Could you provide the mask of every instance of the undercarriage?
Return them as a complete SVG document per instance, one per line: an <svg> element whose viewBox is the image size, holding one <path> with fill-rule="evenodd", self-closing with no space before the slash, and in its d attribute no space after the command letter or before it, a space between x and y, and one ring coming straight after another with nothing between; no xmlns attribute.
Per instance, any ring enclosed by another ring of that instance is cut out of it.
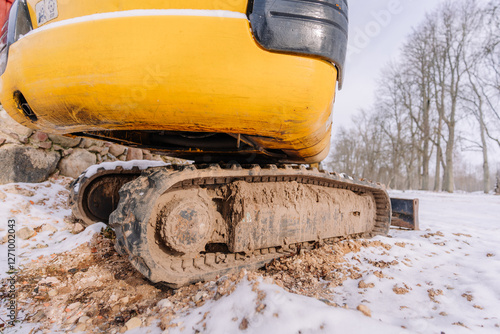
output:
<svg viewBox="0 0 500 334"><path fill-rule="evenodd" d="M383 235L387 234L390 225L391 209L389 197L382 186L365 181L358 181L333 173L321 172L314 168L286 165L249 166L231 165L183 165L177 166L150 167L143 171L138 168L101 169L89 176L84 175L73 184L71 202L74 214L88 225L96 221L105 221L109 213L109 224L116 230L116 249L129 259L136 269L153 282L162 282L175 287L194 282L207 280L243 269L255 269L281 256L295 253L300 249L310 249L315 245L345 237Z"/></svg>

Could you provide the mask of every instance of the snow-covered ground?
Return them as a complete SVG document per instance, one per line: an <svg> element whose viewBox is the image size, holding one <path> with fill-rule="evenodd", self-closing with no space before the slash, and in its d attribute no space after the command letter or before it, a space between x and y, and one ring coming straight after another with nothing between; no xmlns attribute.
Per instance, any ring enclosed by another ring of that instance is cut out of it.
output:
<svg viewBox="0 0 500 334"><path fill-rule="evenodd" d="M392 228L389 237L376 237L381 246L363 247L358 251L348 253L340 265L355 269L359 274L345 280L342 285L329 287L329 281L321 281L328 296L320 300L286 291L264 272L249 275L234 286L234 291L218 298L209 298L203 303L180 310L172 321L176 326L164 331L170 333L404 333L500 333L500 196L479 194L452 194L421 192L393 192L390 196L420 199L420 231L406 231ZM16 240L20 268L41 257L75 249L80 244L88 243L93 233L99 231L102 225L95 225L78 234L72 233L72 225L66 221L70 213L65 204L68 193L68 179L60 179L38 184L13 184L0 186L0 239L7 235L7 221L15 218L17 231L27 226L37 234L26 240ZM145 327L129 330L128 333L162 333L158 322L143 322ZM7 278L7 242L0 245L0 278ZM37 325L18 324L5 332L27 333ZM0 307L0 318L5 320L6 311L3 303ZM217 288L213 281L205 284L206 289Z"/></svg>
<svg viewBox="0 0 500 334"><path fill-rule="evenodd" d="M0 279L7 277L8 266L7 257L8 248L7 237L8 230L7 225L9 220L15 220L15 229L19 232L24 228L27 233L36 233L28 239L16 238L16 245L17 265L24 265L30 261L40 257L72 250L82 243L89 242L93 234L106 225L98 224L79 234L73 234L73 224L66 222L72 212L67 208L68 191L65 186L72 180L68 178L62 178L49 182L34 184L19 183L0 186L0 238L3 242L0 246Z"/></svg>

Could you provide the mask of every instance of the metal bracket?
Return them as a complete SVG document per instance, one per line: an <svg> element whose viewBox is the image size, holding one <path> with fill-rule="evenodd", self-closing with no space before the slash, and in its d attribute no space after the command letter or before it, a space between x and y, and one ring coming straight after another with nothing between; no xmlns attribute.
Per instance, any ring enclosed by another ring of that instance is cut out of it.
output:
<svg viewBox="0 0 500 334"><path fill-rule="evenodd" d="M419 230L419 219L418 215L419 201L418 199L409 199L391 198L392 214L391 225L394 226L405 228L413 230Z"/></svg>

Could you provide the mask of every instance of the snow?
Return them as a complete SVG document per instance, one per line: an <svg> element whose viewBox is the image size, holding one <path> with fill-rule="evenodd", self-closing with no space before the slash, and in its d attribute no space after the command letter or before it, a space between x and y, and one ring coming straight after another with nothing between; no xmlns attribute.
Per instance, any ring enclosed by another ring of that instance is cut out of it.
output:
<svg viewBox="0 0 500 334"><path fill-rule="evenodd" d="M233 293L178 313L175 322L178 326L169 329L169 333L241 333L333 333L337 332L384 333L500 333L500 252L498 248L500 241L500 196L461 193L457 194L391 191L390 196L420 199L420 231L390 229L390 236L374 238L393 248L375 247L363 247L360 252L346 254L346 265L356 265L363 277L355 279L349 278L340 286L333 288L328 302L287 292L267 277L240 281ZM71 214L66 206L68 180L54 180L39 184L12 184L0 186L0 238L7 234L6 221L15 217L18 229L28 226L34 229L45 224L52 224L58 232L44 231L27 240L18 240L17 248L22 265L41 256L72 250L80 244L88 242L93 234L99 232L103 224L93 225L80 234L71 234L71 225L64 221ZM7 247L5 243L0 246L0 278L5 278ZM161 333L158 322L149 327L133 329L129 334L146 332ZM10 329L6 333L23 333L34 327L24 323L22 328ZM361 304L366 305L371 311L370 318L355 309ZM358 288L361 279L367 284L374 283L374 288ZM49 246L45 248L36 248L40 244ZM328 303L345 307L331 307ZM104 168L117 167L110 164Z"/></svg>
<svg viewBox="0 0 500 334"><path fill-rule="evenodd" d="M130 170L135 167L139 168L140 170L144 170L151 167L157 167L169 165L162 161L138 160L132 160L130 161L124 161L106 162L96 165L91 166L84 172L86 177L88 178L94 175L100 168L104 168L106 170L112 170L118 168L116 167L121 167L126 170Z"/></svg>
<svg viewBox="0 0 500 334"><path fill-rule="evenodd" d="M100 164L90 166L89 168L82 173L84 177L90 178L92 176L96 174L98 170L102 168L106 170L112 170L121 167L125 170L130 170L136 167L140 170L144 170L151 167L159 167L169 165L169 164L162 161L140 160L131 160L129 161L124 161L104 162ZM80 183L76 182L74 186L74 192L78 194Z"/></svg>
<svg viewBox="0 0 500 334"><path fill-rule="evenodd" d="M399 333L401 329L395 326L388 325L362 315L358 312L342 309L333 308L318 300L290 293L275 285L261 282L257 284L244 280L231 295L223 297L217 301L212 301L176 320L178 327L170 329L169 333L192 333L197 331L205 333L288 333L327 333L358 332L365 331L370 328L376 328L370 333ZM248 324L245 329L240 327L245 318ZM257 307L261 304L266 306L259 312ZM261 299L258 294L263 292L265 297ZM204 322L207 329L202 328Z"/></svg>
<svg viewBox="0 0 500 334"><path fill-rule="evenodd" d="M153 16L181 16L204 17L229 18L236 19L247 19L246 15L242 13L225 10L206 10L184 9L139 9L135 10L119 11L114 12L93 14L59 21L47 24L31 31L23 37L24 37L36 34L46 30L57 28L64 26L100 20L136 17Z"/></svg>
<svg viewBox="0 0 500 334"><path fill-rule="evenodd" d="M272 284L261 284L259 288L267 294L262 302L267 306L262 313L256 312L256 294L251 288L249 282L240 283L234 293L217 301L212 301L197 309L188 311L177 320L180 326L168 333L192 333L198 330L204 333L311 333L359 332L380 333L500 333L500 253L497 248L500 241L500 197L481 194L452 194L421 192L400 192L392 191L391 197L420 198L420 221L421 231L411 231L391 229L389 237L374 238L392 246L391 250L372 247L363 249L358 253L351 253L346 260L357 265L364 277L358 279L350 279L333 291L331 301L349 309L333 308L315 299L291 294ZM373 273L380 269L369 263L380 261L391 262L395 260L399 262L381 270L386 277L380 278ZM370 319L354 309L361 304L367 305L373 314ZM368 284L374 282L375 288L359 289L358 285L361 280ZM239 330L239 324L244 316L248 321L248 330ZM407 294L398 294L394 292L395 287L409 288ZM204 321L207 325L203 331L200 326ZM434 292L434 301L428 296ZM201 321L207 311L206 319Z"/></svg>
<svg viewBox="0 0 500 334"><path fill-rule="evenodd" d="M84 232L77 234L72 233L73 224L68 224L65 220L71 215L71 211L67 208L68 192L63 183L69 183L69 178L37 184L18 183L0 186L0 195L4 194L6 198L0 200L0 240L7 235L7 221L14 218L17 231L26 226L33 230L41 229L36 235L26 240L16 237L17 266L22 265L38 257L70 251L84 243L88 243L94 234L99 232L105 225L101 223L90 226ZM0 279L8 277L7 273L7 243L2 243L0 247L1 260L0 267Z"/></svg>

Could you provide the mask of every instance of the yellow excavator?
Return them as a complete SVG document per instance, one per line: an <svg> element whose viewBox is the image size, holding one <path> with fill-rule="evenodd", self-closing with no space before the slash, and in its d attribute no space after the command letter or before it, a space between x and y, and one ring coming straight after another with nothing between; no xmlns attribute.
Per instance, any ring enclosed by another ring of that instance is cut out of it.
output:
<svg viewBox="0 0 500 334"><path fill-rule="evenodd" d="M156 153L193 160L194 164L152 167L139 163L135 166L115 164L97 167L81 175L72 186L71 203L74 214L86 224L103 221L115 228L117 251L128 258L136 269L153 282L164 282L173 287L209 279L245 268L253 270L278 257L342 237L387 234L391 221L391 201L383 186L306 166L322 161L328 154L332 128L332 110L336 89L342 85L348 33L348 3L344 0L15 0L2 31L0 62L0 100L7 112L18 122L30 128L52 133L93 138L151 150Z"/></svg>

